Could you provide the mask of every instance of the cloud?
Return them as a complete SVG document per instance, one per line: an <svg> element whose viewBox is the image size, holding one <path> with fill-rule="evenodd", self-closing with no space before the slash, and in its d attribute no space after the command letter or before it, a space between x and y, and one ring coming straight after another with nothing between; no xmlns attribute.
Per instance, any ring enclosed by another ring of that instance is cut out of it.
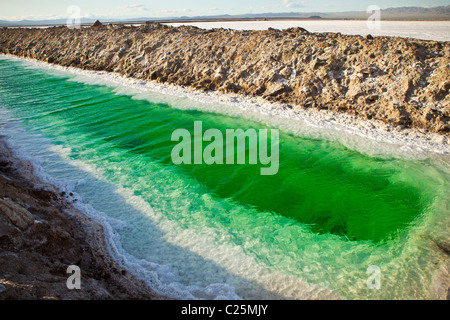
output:
<svg viewBox="0 0 450 320"><path fill-rule="evenodd" d="M156 11L156 14L171 15L176 15L185 14L193 11L189 8L185 8L180 10L174 9L164 9Z"/></svg>
<svg viewBox="0 0 450 320"><path fill-rule="evenodd" d="M283 4L288 8L302 8L306 6L302 3L304 2L299 1L287 0L282 0Z"/></svg>
<svg viewBox="0 0 450 320"><path fill-rule="evenodd" d="M122 8L127 9L132 9L140 11L146 11L149 9L144 6L146 5L140 4L129 4L131 5L127 5Z"/></svg>
<svg viewBox="0 0 450 320"><path fill-rule="evenodd" d="M129 9L133 9L146 7L142 4L131 4L129 5L124 6L124 8Z"/></svg>

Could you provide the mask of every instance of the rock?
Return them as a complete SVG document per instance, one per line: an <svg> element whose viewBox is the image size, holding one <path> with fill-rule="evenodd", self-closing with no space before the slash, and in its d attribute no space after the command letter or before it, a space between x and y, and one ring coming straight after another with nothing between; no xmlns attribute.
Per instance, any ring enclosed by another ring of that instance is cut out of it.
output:
<svg viewBox="0 0 450 320"><path fill-rule="evenodd" d="M280 94L292 91L293 90L286 85L281 82L271 82L267 87L264 93L265 96L270 96L272 97L280 95Z"/></svg>
<svg viewBox="0 0 450 320"><path fill-rule="evenodd" d="M240 86L233 83L233 82L226 80L222 87L222 89L223 91L236 93L240 91L241 87Z"/></svg>
<svg viewBox="0 0 450 320"><path fill-rule="evenodd" d="M96 28L103 27L103 24L98 20L97 20L94 22L95 23L91 25L91 27Z"/></svg>
<svg viewBox="0 0 450 320"><path fill-rule="evenodd" d="M355 71L358 75L358 73L362 74L364 78L370 77L375 75L378 71L379 73L379 69L376 65L372 65L362 64L364 65L360 65L355 68Z"/></svg>
<svg viewBox="0 0 450 320"><path fill-rule="evenodd" d="M348 89L346 93L346 97L353 100L356 99L361 96L364 96L365 93L362 87L361 86L361 81L357 78L353 78L348 85Z"/></svg>
<svg viewBox="0 0 450 320"><path fill-rule="evenodd" d="M349 54L350 55L359 53L360 49L362 49L358 46L352 45L348 47L347 47L344 52L345 54Z"/></svg>
<svg viewBox="0 0 450 320"><path fill-rule="evenodd" d="M290 67L286 67L282 69L279 73L281 77L285 79L289 79L291 77L292 73L292 69Z"/></svg>
<svg viewBox="0 0 450 320"><path fill-rule="evenodd" d="M214 79L218 80L222 80L226 78L226 73L227 73L226 69L222 66L221 65L218 69L217 67L216 73L215 71L213 78L214 76Z"/></svg>
<svg viewBox="0 0 450 320"><path fill-rule="evenodd" d="M422 121L426 123L427 122L434 120L437 116L437 114L436 110L431 109L430 107L426 107L422 112Z"/></svg>
<svg viewBox="0 0 450 320"><path fill-rule="evenodd" d="M4 199L0 199L0 212L8 217L13 224L22 230L25 230L34 223L34 216L28 211L16 203L12 201L8 198Z"/></svg>
<svg viewBox="0 0 450 320"><path fill-rule="evenodd" d="M387 112L387 115L389 122L398 125L403 126L408 124L410 120L409 114L404 106L395 104L390 105L390 112Z"/></svg>
<svg viewBox="0 0 450 320"><path fill-rule="evenodd" d="M320 68L318 67L326 66L328 64L326 60L323 60L317 57L312 63L312 68L315 69Z"/></svg>
<svg viewBox="0 0 450 320"><path fill-rule="evenodd" d="M367 104L371 104L375 102L380 98L379 95L375 94L374 94L367 96L365 99L365 101Z"/></svg>
<svg viewBox="0 0 450 320"><path fill-rule="evenodd" d="M434 274L432 282L430 288L432 299L437 300L450 300L450 259L447 259L442 265L440 269Z"/></svg>

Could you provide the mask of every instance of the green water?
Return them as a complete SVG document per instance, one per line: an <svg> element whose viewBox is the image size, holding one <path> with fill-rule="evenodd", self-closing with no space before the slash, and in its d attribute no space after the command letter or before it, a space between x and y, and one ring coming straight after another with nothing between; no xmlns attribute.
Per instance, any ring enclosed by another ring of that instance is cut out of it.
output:
<svg viewBox="0 0 450 320"><path fill-rule="evenodd" d="M227 236L228 241L242 248L260 263L302 278L314 284L325 286L346 297L357 297L362 293L371 296L361 283L354 289L347 288L358 276L363 278L368 264L389 265L404 253L408 242L413 228L420 227L433 212L436 201L445 194L447 179L427 161L417 161L388 157L372 157L347 148L337 142L301 137L280 131L279 170L276 175L260 175L261 164L249 165L173 165L170 152L177 143L170 140L173 130L184 128L192 132L194 121L202 121L203 131L212 128L219 129L225 137L226 129L272 129L259 123L240 118L193 110L179 110L168 105L133 99L129 96L116 94L111 87L69 81L71 76L56 75L42 70L26 68L19 62L0 59L0 105L14 114L14 119L31 132L50 138L54 144L70 148L69 159L94 166L103 180L123 187L144 200L169 220L186 229L202 231L202 227L214 228ZM134 230L126 229L122 235L124 248L142 259L148 259L139 249L139 237L145 237L145 230L137 237L139 226ZM419 292L421 285L408 275L399 287L415 286L414 293L400 291L392 295L421 297L428 294ZM389 270L393 278L409 271ZM429 275L420 274L422 281L429 281Z"/></svg>

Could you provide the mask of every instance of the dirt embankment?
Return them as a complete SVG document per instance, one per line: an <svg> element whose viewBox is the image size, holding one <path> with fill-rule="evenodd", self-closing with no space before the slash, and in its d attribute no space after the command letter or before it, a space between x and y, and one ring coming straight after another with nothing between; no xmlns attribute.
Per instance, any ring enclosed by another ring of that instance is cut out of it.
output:
<svg viewBox="0 0 450 320"><path fill-rule="evenodd" d="M7 299L162 299L153 293L142 283L117 264L108 254L102 227L86 217L72 206L70 195L60 195L55 188L39 181L32 173L31 163L14 159L4 142L0 139L0 300ZM81 289L68 289L66 283L71 274L66 272L69 265L77 265L81 272Z"/></svg>
<svg viewBox="0 0 450 320"><path fill-rule="evenodd" d="M353 36L329 33L311 33L301 28L294 28L283 31L271 29L264 31L204 30L193 27L172 27L151 23L138 27L130 27L119 25L100 26L76 30L63 27L44 29L0 29L0 52L84 69L114 71L134 78L155 80L203 90L216 90L263 97L268 100L283 102L294 108L317 108L349 113L363 118L374 119L403 126L427 130L450 135L450 43L390 37Z"/></svg>

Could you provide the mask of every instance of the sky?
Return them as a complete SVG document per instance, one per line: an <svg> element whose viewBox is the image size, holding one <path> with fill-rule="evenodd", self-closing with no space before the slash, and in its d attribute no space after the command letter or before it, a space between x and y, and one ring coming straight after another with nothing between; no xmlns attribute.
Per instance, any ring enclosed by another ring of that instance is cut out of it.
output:
<svg viewBox="0 0 450 320"><path fill-rule="evenodd" d="M350 0L346 1L324 0L213 0L57 0L0 0L0 20L20 20L24 19L33 20L67 18L75 12L71 6L76 6L79 10L80 16L86 18L128 18L151 17L170 17L232 14L279 12L332 12L355 11L365 11L369 5L376 5L383 9L391 7L416 6L423 7L430 7L450 5L450 0Z"/></svg>

